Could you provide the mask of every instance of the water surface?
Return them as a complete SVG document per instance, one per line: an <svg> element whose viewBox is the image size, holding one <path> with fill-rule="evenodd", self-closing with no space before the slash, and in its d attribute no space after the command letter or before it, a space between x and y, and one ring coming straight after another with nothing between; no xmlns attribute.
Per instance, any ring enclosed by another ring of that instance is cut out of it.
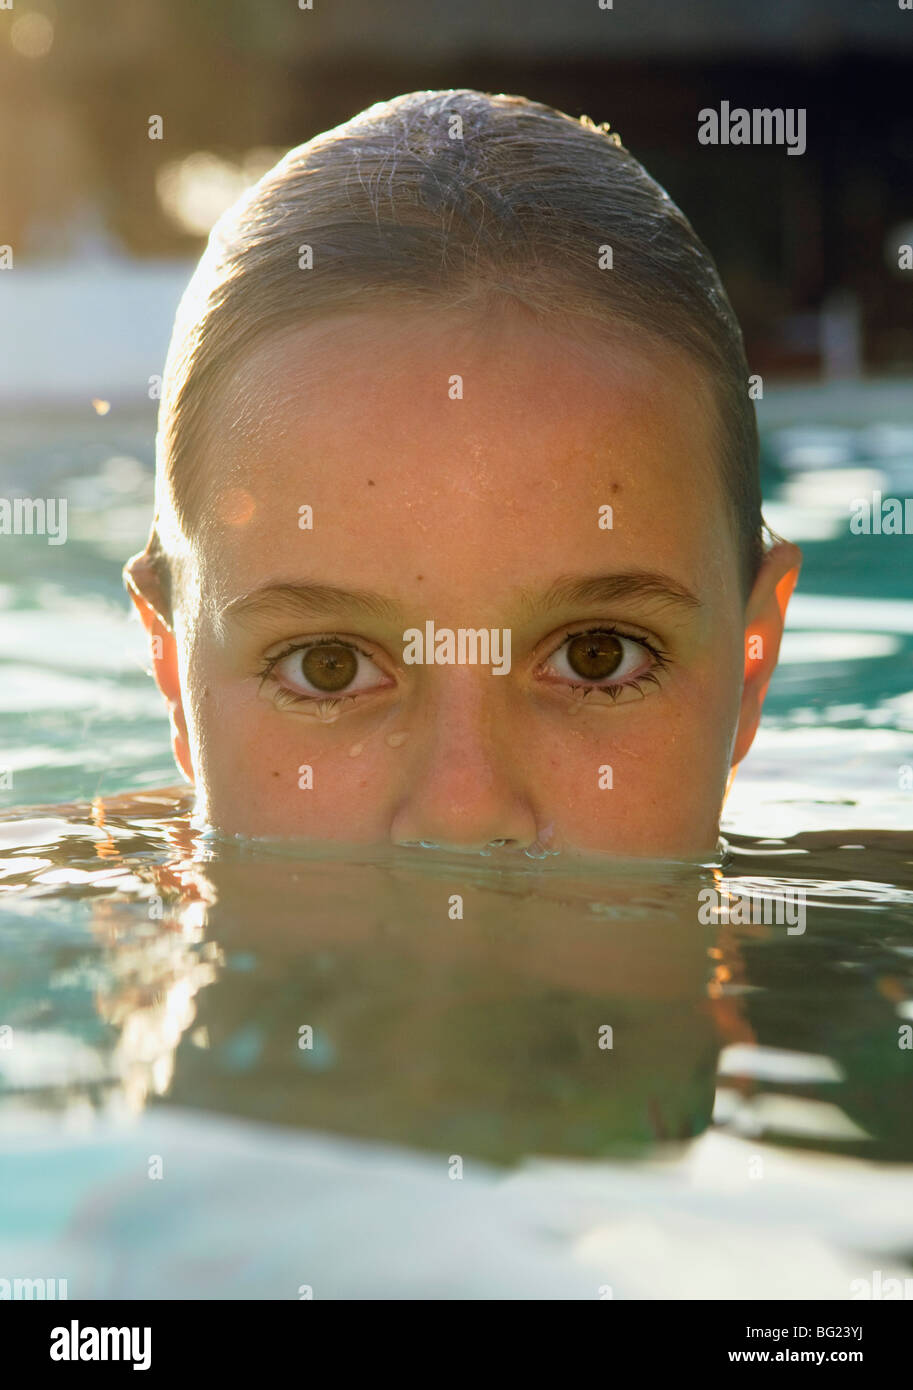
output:
<svg viewBox="0 0 913 1390"><path fill-rule="evenodd" d="M69 496L71 539L56 549L33 537L0 547L0 744L6 769L0 812L0 1278L66 1278L69 1297L535 1297L858 1297L879 1278L909 1276L913 1239L913 980L913 609L910 537L851 537L848 501L862 489L913 490L913 428L887 387L878 400L774 397L764 436L769 521L804 547L807 561L761 734L726 806L725 852L711 865L465 856L224 842L195 829L188 794L174 789L166 723L120 589L119 564L143 542L152 486L147 416L6 422L0 432L7 492ZM718 904L803 902L803 921L738 921L698 910L708 888Z"/></svg>

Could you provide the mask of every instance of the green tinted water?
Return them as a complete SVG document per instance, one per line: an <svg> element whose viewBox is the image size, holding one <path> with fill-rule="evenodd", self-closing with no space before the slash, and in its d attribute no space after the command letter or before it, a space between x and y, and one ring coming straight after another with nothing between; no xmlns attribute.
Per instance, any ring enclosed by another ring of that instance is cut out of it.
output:
<svg viewBox="0 0 913 1390"><path fill-rule="evenodd" d="M174 781L165 722L119 588L119 563L142 542L150 498L146 420L6 426L7 490L71 497L70 541L54 550L36 538L0 552L3 648L0 736L11 775L0 833L0 1277L67 1278L69 1297L240 1297L465 1297L856 1297L866 1281L908 1274L913 1241L911 1088L913 1015L913 796L903 770L913 763L913 619L909 537L850 537L846 498L871 485L913 492L913 428L875 429L863 420L814 427L782 419L767 430L766 473L770 523L805 547L806 568L763 731L727 808L725 857L713 866L454 857L423 851L358 852L222 842L194 828L186 794L119 794ZM800 903L801 919L775 908Z"/></svg>

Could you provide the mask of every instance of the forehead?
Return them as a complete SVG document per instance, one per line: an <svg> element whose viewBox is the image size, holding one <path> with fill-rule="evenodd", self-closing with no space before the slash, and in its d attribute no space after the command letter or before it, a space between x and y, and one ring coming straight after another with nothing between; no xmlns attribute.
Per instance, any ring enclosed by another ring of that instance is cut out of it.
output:
<svg viewBox="0 0 913 1390"><path fill-rule="evenodd" d="M646 345L637 332L558 334L518 316L485 319L388 311L341 316L265 338L231 373L211 407L205 465L210 483L198 533L200 558L225 599L269 578L309 577L377 588L379 569L434 575L468 589L476 578L523 586L572 570L658 566L688 584L703 588L733 577L738 569L730 507L721 490L716 406L702 374L683 354ZM298 519L304 506L313 509L313 529L302 530ZM604 507L612 507L612 530L598 524Z"/></svg>

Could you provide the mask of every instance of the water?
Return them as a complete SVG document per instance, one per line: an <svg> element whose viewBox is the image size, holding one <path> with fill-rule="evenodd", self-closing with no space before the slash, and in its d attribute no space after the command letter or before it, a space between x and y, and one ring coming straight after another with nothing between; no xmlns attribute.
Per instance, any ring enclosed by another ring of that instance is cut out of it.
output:
<svg viewBox="0 0 913 1390"><path fill-rule="evenodd" d="M913 1049L913 847L909 767L913 762L912 537L850 537L847 500L879 486L886 496L913 493L913 427L898 393L782 393L766 406L765 474L770 524L804 546L807 564L761 736L735 784L720 861L705 865L450 858L430 851L348 852L222 842L195 829L188 794L155 790L174 781L165 722L119 588L119 563L143 541L150 497L149 420L141 414L4 425L5 491L71 497L70 541L54 549L35 539L0 549L3 647L0 747L11 774L0 831L0 1167L0 1278L66 1278L69 1297L293 1298L314 1297L862 1297L884 1279L909 1277L913 1237ZM766 924L698 913L706 892L716 907L767 904ZM775 914L803 890L805 919Z"/></svg>

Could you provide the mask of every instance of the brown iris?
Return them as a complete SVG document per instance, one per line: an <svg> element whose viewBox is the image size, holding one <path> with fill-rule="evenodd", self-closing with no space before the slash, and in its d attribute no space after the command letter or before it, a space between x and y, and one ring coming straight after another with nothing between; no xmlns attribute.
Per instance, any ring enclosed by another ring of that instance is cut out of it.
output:
<svg viewBox="0 0 913 1390"><path fill-rule="evenodd" d="M351 683L358 671L357 653L350 648L338 643L329 643L310 648L302 655L301 666L303 675L317 689L328 692L341 690Z"/></svg>
<svg viewBox="0 0 913 1390"><path fill-rule="evenodd" d="M609 633L597 633L595 634L581 634L570 641L567 650L567 660L572 670L582 678L595 681L605 678L613 674L621 664L623 657L622 643L617 637Z"/></svg>

